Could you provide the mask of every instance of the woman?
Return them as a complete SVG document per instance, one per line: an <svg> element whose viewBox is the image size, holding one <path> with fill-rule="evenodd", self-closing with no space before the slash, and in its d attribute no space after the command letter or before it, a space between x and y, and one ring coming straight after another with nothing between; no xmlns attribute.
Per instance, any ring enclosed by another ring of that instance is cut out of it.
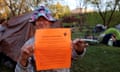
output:
<svg viewBox="0 0 120 72"><path fill-rule="evenodd" d="M17 64L15 70L15 72L35 72L35 66L33 61L34 59L33 53L34 49L34 37L33 37L29 39L24 45L21 49L21 52L18 63ZM46 28L51 28L52 24L57 21L55 20L57 19L54 19L51 15L51 13L48 8L43 7L45 6L40 6L39 8L35 10L31 18L30 22L33 22L35 26L35 29ZM72 48L72 57L73 59L80 55L83 55L85 53L86 49L86 47L89 45L83 41L79 39L75 39L73 42L73 44L71 48ZM40 71L41 72L70 72L70 70L65 68L61 68L63 69L55 69Z"/></svg>

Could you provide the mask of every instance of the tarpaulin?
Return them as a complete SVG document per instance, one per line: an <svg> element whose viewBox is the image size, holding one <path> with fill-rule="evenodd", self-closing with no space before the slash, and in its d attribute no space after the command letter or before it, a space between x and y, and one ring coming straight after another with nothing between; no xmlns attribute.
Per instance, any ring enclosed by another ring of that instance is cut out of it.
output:
<svg viewBox="0 0 120 72"><path fill-rule="evenodd" d="M29 23L29 19L32 14L32 12L26 14L19 16L18 16L11 18L8 22L8 26L5 31L4 34L3 32L1 36L0 34L0 52L4 53L6 56L10 57L13 61L17 61L20 55L20 52L21 48L28 39L34 35L34 29L33 24ZM51 27L60 27L61 25L61 21L57 21L51 25L53 26Z"/></svg>
<svg viewBox="0 0 120 72"><path fill-rule="evenodd" d="M29 23L29 19L32 13L28 13L28 14L23 15L11 18L8 22L8 26L3 34L1 35L0 40L0 51L6 55L7 56L11 58L12 60L17 61L18 58L20 54L20 50L23 45L27 39L28 40L32 35L33 37L34 31L33 25Z"/></svg>

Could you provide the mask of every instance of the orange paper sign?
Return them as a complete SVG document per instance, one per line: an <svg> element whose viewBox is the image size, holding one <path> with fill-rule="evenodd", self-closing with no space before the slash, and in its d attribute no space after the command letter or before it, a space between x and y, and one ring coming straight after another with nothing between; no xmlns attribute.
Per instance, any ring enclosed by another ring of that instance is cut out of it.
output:
<svg viewBox="0 0 120 72"><path fill-rule="evenodd" d="M71 33L70 29L66 28L54 28L52 29L42 29L36 30L35 39L35 49L34 53L36 62L36 66L37 70L44 70L51 69L66 68L70 68L71 62Z"/></svg>

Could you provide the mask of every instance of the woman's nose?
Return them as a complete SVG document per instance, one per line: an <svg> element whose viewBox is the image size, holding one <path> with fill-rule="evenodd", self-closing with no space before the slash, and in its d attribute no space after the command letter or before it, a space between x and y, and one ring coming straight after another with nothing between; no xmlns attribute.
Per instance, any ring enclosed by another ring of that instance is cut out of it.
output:
<svg viewBox="0 0 120 72"><path fill-rule="evenodd" d="M40 20L39 24L43 25L43 22L41 21Z"/></svg>

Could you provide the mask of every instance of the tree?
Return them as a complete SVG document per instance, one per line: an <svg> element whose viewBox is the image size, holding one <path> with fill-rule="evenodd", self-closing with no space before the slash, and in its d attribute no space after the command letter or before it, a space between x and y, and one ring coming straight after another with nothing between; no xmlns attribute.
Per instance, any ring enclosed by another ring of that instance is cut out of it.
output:
<svg viewBox="0 0 120 72"><path fill-rule="evenodd" d="M60 18L61 18L66 15L69 15L70 13L70 8L66 5L67 6L62 5L58 2L54 5L50 5L50 8L51 10L54 14L55 18L59 19Z"/></svg>
<svg viewBox="0 0 120 72"><path fill-rule="evenodd" d="M7 5L11 13L11 16L17 16L22 14L31 10L29 7L28 3L27 5L28 1L29 0L4 0L4 2L6 5L6 7Z"/></svg>
<svg viewBox="0 0 120 72"><path fill-rule="evenodd" d="M86 24L85 21L86 23L85 19L86 21L86 17L87 5L87 0L78 0L77 4L78 2L78 7L80 12L79 15L80 19L79 20L78 25L80 29L81 30L82 30L82 26Z"/></svg>
<svg viewBox="0 0 120 72"><path fill-rule="evenodd" d="M17 16L25 13L30 11L36 7L37 5L38 7L40 3L44 2L48 2L48 0L0 0L0 9L3 13L1 14L3 15L8 14L8 11L10 16L10 17ZM4 11L5 12L3 12L3 11Z"/></svg>
<svg viewBox="0 0 120 72"><path fill-rule="evenodd" d="M115 11L119 2L119 0L109 0L109 1L107 0L104 1L103 0L88 0L90 3L94 5L94 7L96 7L98 11L99 14L103 21L103 23L105 26L109 27L110 24L114 14ZM108 12L109 11L109 12ZM109 13L109 14L108 14Z"/></svg>
<svg viewBox="0 0 120 72"><path fill-rule="evenodd" d="M118 0L118 9L120 13L120 1Z"/></svg>
<svg viewBox="0 0 120 72"><path fill-rule="evenodd" d="M0 10L3 12L2 15L11 17L15 16L19 16L20 15L31 11L35 9L35 7L37 7L42 4L43 4L48 7L53 11L55 11L53 12L57 14L55 15L59 15L57 16L62 17L67 11L67 13L71 12L69 11L69 7L64 6L64 7L59 3L60 4L56 4L56 6L52 4L54 3L59 0L0 0L0 7L1 5ZM52 5L56 7L51 7ZM64 11L62 11L63 9ZM64 13L62 12L66 12Z"/></svg>
<svg viewBox="0 0 120 72"><path fill-rule="evenodd" d="M7 18L7 16L8 16L10 12L9 9L5 4L3 0L0 0L0 18Z"/></svg>

